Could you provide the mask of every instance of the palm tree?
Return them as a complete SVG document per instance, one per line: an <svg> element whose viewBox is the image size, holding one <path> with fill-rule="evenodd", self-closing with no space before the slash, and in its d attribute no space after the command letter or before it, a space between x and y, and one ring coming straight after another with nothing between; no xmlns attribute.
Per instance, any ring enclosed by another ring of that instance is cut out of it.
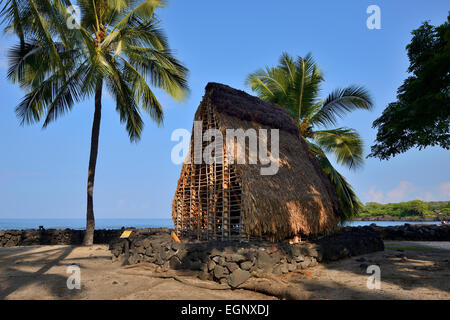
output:
<svg viewBox="0 0 450 320"><path fill-rule="evenodd" d="M87 189L87 208L86 231L83 243L92 246L95 226L93 203L93 194L102 106L102 96L104 87L115 100L121 122L125 124L130 140L135 142L140 139L143 126L141 111L146 112L159 126L163 120L163 108L148 84L163 90L179 101L183 99L188 91L187 80L187 69L175 58L164 33L159 26L159 21L153 12L166 3L160 0L135 1L131 0L81 0L74 2L67 0L7 0L1 12L7 30L18 35L21 44L10 48L8 77L12 82L20 85L27 93L16 109L16 113L22 124L28 124L43 121L44 128L70 110L76 102L94 97L94 114L92 130ZM68 11L78 7L81 14L79 21L73 19Z"/></svg>
<svg viewBox="0 0 450 320"><path fill-rule="evenodd" d="M361 204L351 185L345 179L332 165L325 154L333 153L336 157L337 163L344 165L351 169L360 167L363 163L363 143L359 135L354 129L346 128L338 128L328 129L328 127L336 125L338 118L343 116L348 112L359 109L371 110L373 106L371 98L367 90L362 87L352 86L342 89L337 89L332 92L324 99L319 99L320 86L324 79L322 74L310 54L303 58L299 56L295 59L284 52L280 58L278 67L266 67L248 75L246 83L261 98L279 105L286 109L299 128L301 136L305 139L320 165L330 180L336 191L342 212L341 220L345 221L355 216L361 208Z"/></svg>

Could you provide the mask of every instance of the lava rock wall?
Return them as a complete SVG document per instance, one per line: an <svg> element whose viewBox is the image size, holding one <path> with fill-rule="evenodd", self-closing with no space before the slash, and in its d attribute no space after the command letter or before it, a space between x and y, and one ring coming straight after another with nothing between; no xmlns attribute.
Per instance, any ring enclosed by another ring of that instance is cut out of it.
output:
<svg viewBox="0 0 450 320"><path fill-rule="evenodd" d="M110 244L110 249L113 255L113 261L119 260L123 262L126 258L125 253L126 241L128 241L129 251L127 263L134 264L145 262L155 264L156 268L165 271L172 269L190 273L195 272L201 280L212 280L222 283L227 283L230 287L235 288L244 282L255 273L260 274L266 273L283 274L312 267L323 261L331 261L362 254L384 250L384 244L378 233L368 229L352 228L312 242L304 242L292 245L287 243L273 243L261 241L255 242L227 242L217 241L178 243L172 240L169 232L153 232L153 233L137 231L128 240L119 240Z"/></svg>
<svg viewBox="0 0 450 320"><path fill-rule="evenodd" d="M85 230L79 230L67 229L63 230L51 229L41 229L37 230L0 230L0 247L26 246L29 245L81 245L84 237ZM99 244L108 244L119 237L122 231L120 230L95 230L94 239L94 243Z"/></svg>

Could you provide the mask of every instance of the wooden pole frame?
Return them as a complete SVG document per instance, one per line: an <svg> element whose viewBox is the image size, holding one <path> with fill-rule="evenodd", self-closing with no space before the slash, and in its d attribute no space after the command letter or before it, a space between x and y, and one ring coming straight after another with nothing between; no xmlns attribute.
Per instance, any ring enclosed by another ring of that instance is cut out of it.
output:
<svg viewBox="0 0 450 320"><path fill-rule="evenodd" d="M226 144L223 140L220 154L214 154L215 161L211 164L204 163L200 164L183 164L182 176L179 183L174 204L175 215L175 232L181 238L188 238L200 240L236 240L243 241L247 239L243 229L242 204L242 184L236 174L236 167L226 158ZM202 136L207 129L219 129L212 107L204 106L200 114L200 119L202 123ZM193 162L195 152L194 148L200 148L191 141L190 158ZM202 152L207 145L208 141L203 141L201 146Z"/></svg>

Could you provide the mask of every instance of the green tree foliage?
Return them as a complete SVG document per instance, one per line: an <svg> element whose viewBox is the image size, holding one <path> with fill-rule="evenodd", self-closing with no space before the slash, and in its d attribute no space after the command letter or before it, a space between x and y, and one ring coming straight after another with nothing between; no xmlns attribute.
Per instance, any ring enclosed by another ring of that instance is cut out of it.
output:
<svg viewBox="0 0 450 320"><path fill-rule="evenodd" d="M164 6L166 2L158 0L137 1L133 0L6 0L0 14L6 26L6 31L16 34L20 43L10 49L8 78L26 91L26 95L16 108L16 114L23 125L42 121L44 127L71 110L75 103L91 98L95 98L87 192L87 222L84 243L88 245L93 243L94 226L93 193L102 104L102 94L104 87L115 100L115 108L125 126L131 141L139 140L144 126L142 112L148 115L159 125L163 120L163 110L150 85L165 91L177 100L182 100L188 91L187 80L187 69L175 58L165 35L155 14L155 10ZM69 13L69 6L77 6L81 12L80 24L74 22Z"/></svg>
<svg viewBox="0 0 450 320"><path fill-rule="evenodd" d="M382 204L374 202L369 202L364 205L359 216L368 217L394 217L398 218L405 217L418 217L435 216L439 213L447 217L450 213L450 202L445 201L437 202L426 202L419 200L414 200L412 201L397 203Z"/></svg>
<svg viewBox="0 0 450 320"><path fill-rule="evenodd" d="M342 211L342 221L350 219L358 214L361 204L352 187L340 173L333 167L328 159L326 154L333 154L338 163L346 166L351 169L355 169L363 165L363 143L356 130L348 128L328 128L336 125L337 120L349 112L360 109L365 110L371 110L373 105L372 100L367 90L359 86L352 86L332 91L329 95L322 99L319 97L321 84L324 80L323 75L310 54L295 59L284 52L280 58L278 67L266 67L248 75L246 83L261 98L279 105L286 109L298 127L301 135L307 142L325 173L329 178L336 191Z"/></svg>
<svg viewBox="0 0 450 320"><path fill-rule="evenodd" d="M410 63L408 70L411 74L398 90L397 101L390 103L381 116L373 122L373 127L378 129L375 143L371 148L371 157L377 157L381 159L388 159L415 147L422 149L429 146L439 146L446 149L450 149L450 14L446 22L439 26L433 26L426 22L412 32L413 37L410 44L406 47Z"/></svg>

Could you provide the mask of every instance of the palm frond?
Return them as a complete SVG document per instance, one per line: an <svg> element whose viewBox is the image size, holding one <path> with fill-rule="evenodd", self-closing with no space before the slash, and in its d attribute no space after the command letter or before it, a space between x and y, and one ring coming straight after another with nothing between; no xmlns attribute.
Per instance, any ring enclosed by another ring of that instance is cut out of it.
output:
<svg viewBox="0 0 450 320"><path fill-rule="evenodd" d="M16 113L22 124L43 120L44 127L71 109L74 103L95 94L98 83L104 83L116 101L116 108L119 113L121 121L126 123L127 130L131 140L135 141L139 139L143 128L143 122L140 115L140 106L159 126L163 120L163 108L150 87L151 86L164 90L174 98L181 101L188 95L189 89L187 81L188 70L174 55L168 44L167 38L160 26L160 22L155 15L155 10L162 7L167 3L163 0L79 0L73 3L69 0L5 0L2 4L0 15L7 29L17 34L20 39L20 45L12 47L9 54L8 78L25 89L27 93L16 109ZM77 28L70 28L67 23L71 15L67 8L74 3L81 8L81 21Z"/></svg>
<svg viewBox="0 0 450 320"><path fill-rule="evenodd" d="M111 94L116 99L116 110L119 114L121 122L126 124L126 128L131 142L135 142L140 139L142 130L144 125L143 121L140 115L138 106L134 97L133 90L130 86L121 70L119 65L109 57L105 57L105 62L107 66L109 74L106 78L106 84Z"/></svg>
<svg viewBox="0 0 450 320"><path fill-rule="evenodd" d="M178 101L183 101L188 93L187 75L188 71L177 59L172 56L172 52L169 50L157 50L150 48L145 48L133 46L126 46L123 50L128 59L127 59L132 66L146 77L148 77L153 85L165 91Z"/></svg>
<svg viewBox="0 0 450 320"><path fill-rule="evenodd" d="M337 118L341 118L349 112L360 109L365 110L372 110L373 106L373 102L369 93L365 88L358 86L352 86L342 89L337 89L330 93L324 101L321 108L311 119L311 123L325 126L337 124Z"/></svg>
<svg viewBox="0 0 450 320"><path fill-rule="evenodd" d="M4 5L0 12L0 16L2 17L1 24L5 25L4 32L14 32L20 38L20 44L23 48L25 41L25 31L24 31L26 20L29 15L27 15L27 7L23 1L17 0L7 0Z"/></svg>
<svg viewBox="0 0 450 320"><path fill-rule="evenodd" d="M246 84L262 99L273 102L285 108L300 128L302 118L307 118L314 109L318 93L320 89L320 84L323 80L321 73L310 54L306 55L305 58L299 57L295 59L286 53L283 53L280 58L278 66L271 68L267 66L265 70L261 69L249 74L246 80Z"/></svg>
<svg viewBox="0 0 450 320"><path fill-rule="evenodd" d="M25 78L26 68L38 69L39 65L42 61L39 56L42 52L41 47L37 43L33 42L24 42L24 43L10 48L8 53L9 67L7 74L7 78L10 79L13 83L17 83L24 82Z"/></svg>
<svg viewBox="0 0 450 320"><path fill-rule="evenodd" d="M142 109L149 114L152 119L159 125L161 125L163 121L163 112L162 107L154 94L150 88L142 75L130 64L125 60L123 60L124 64L123 72L125 77L130 85L134 90L135 94L135 98L138 104L142 102Z"/></svg>
<svg viewBox="0 0 450 320"><path fill-rule="evenodd" d="M162 7L166 6L167 2L163 0L145 0L128 12L126 12L122 19L117 23L114 29L121 29L123 26L128 24L131 19L136 18L140 18L145 20L149 20L153 18L155 10Z"/></svg>
<svg viewBox="0 0 450 320"><path fill-rule="evenodd" d="M261 69L249 74L246 80L246 85L250 87L253 91L257 92L257 95L262 99L276 103L281 99L285 98L287 94L287 84L285 78L284 71L278 70L276 68L272 68L266 67L266 70Z"/></svg>
<svg viewBox="0 0 450 320"><path fill-rule="evenodd" d="M44 1L37 3L33 0L29 0L30 8L30 12L33 18L32 21L32 27L31 31L44 50L48 50L50 62L54 68L55 67L58 66L58 73L59 71L62 77L65 73L65 68L58 51L56 43L52 36L48 27L49 25L41 9L43 6L43 10L47 9L50 4L46 1Z"/></svg>
<svg viewBox="0 0 450 320"><path fill-rule="evenodd" d="M290 80L288 81L292 82L295 82L298 72L299 65L295 63L294 59L287 53L283 52L279 60L279 68L285 71L285 72L288 76Z"/></svg>
<svg viewBox="0 0 450 320"><path fill-rule="evenodd" d="M313 143L307 142L310 148L317 160L320 166L329 179L336 193L341 211L341 215L340 218L341 222L351 220L358 215L362 207L362 204L351 186L348 182L332 165L321 148Z"/></svg>
<svg viewBox="0 0 450 320"><path fill-rule="evenodd" d="M89 68L88 60L85 60L77 69L71 72L71 76L67 78L64 82L56 83L54 90L53 88L54 95L51 99L51 103L47 107L47 115L42 128L46 128L49 124L57 119L68 111L70 111L74 103L80 101L80 98L87 94L82 89L86 83L86 75Z"/></svg>
<svg viewBox="0 0 450 320"><path fill-rule="evenodd" d="M354 129L344 128L338 128L329 130L313 131L313 140L326 152L332 152L336 157L338 163L346 166L351 169L354 169L362 166L364 161L363 150L363 142L359 134Z"/></svg>

